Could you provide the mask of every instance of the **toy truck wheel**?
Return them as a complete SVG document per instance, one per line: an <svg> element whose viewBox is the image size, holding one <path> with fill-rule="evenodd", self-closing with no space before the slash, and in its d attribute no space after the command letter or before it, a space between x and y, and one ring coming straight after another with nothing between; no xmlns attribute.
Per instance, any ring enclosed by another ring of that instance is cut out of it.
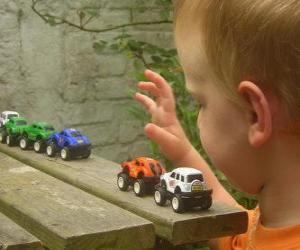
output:
<svg viewBox="0 0 300 250"><path fill-rule="evenodd" d="M213 197L209 196L207 197L202 200L201 207L203 209L209 209L211 207L212 203L212 198Z"/></svg>
<svg viewBox="0 0 300 250"><path fill-rule="evenodd" d="M51 142L48 146L47 144L46 150L46 154L50 157L54 157L54 156L56 152L56 146L54 142Z"/></svg>
<svg viewBox="0 0 300 250"><path fill-rule="evenodd" d="M156 204L160 206L166 205L165 204L167 199L166 195L166 191L163 188L159 188L155 190L154 195L154 199Z"/></svg>
<svg viewBox="0 0 300 250"><path fill-rule="evenodd" d="M20 140L19 145L22 150L24 150L28 149L29 146L29 142L27 137L26 136L22 136Z"/></svg>
<svg viewBox="0 0 300 250"><path fill-rule="evenodd" d="M7 132L4 130L2 130L0 134L0 141L1 143L5 143L6 142Z"/></svg>
<svg viewBox="0 0 300 250"><path fill-rule="evenodd" d="M7 135L6 138L6 143L9 147L13 146L14 142L14 141L11 135Z"/></svg>
<svg viewBox="0 0 300 250"><path fill-rule="evenodd" d="M127 190L129 186L129 179L127 174L125 173L120 173L118 176L117 184L119 189L122 191L127 191Z"/></svg>
<svg viewBox="0 0 300 250"><path fill-rule="evenodd" d="M180 194L176 194L172 197L171 202L171 204L173 209L176 213L180 213L184 211L184 203Z"/></svg>
<svg viewBox="0 0 300 250"><path fill-rule="evenodd" d="M138 179L134 181L133 188L135 195L140 197L144 195L146 191L146 185L144 180L142 179Z"/></svg>
<svg viewBox="0 0 300 250"><path fill-rule="evenodd" d="M71 156L70 150L66 147L64 147L61 151L61 158L66 161L69 160L70 160Z"/></svg>
<svg viewBox="0 0 300 250"><path fill-rule="evenodd" d="M42 152L44 148L44 144L42 140L36 140L38 141L34 142L34 151L38 153L41 153Z"/></svg>
<svg viewBox="0 0 300 250"><path fill-rule="evenodd" d="M83 154L82 158L84 158L84 159L89 157L91 154L91 149L89 149Z"/></svg>

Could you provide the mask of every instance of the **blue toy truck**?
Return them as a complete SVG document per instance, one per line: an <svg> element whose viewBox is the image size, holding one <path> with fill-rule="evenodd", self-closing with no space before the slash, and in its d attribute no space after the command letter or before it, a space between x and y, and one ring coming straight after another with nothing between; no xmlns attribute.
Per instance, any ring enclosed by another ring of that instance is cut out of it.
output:
<svg viewBox="0 0 300 250"><path fill-rule="evenodd" d="M48 156L53 157L58 152L60 152L60 155L63 160L68 160L79 157L84 158L88 158L91 153L91 144L89 138L81 134L78 130L71 128L65 128L61 132L57 132L50 136L47 142L46 152Z"/></svg>

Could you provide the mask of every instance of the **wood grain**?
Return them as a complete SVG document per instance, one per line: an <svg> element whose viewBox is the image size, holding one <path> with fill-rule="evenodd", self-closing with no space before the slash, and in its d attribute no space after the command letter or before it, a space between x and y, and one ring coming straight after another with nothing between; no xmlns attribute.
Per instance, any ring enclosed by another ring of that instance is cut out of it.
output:
<svg viewBox="0 0 300 250"><path fill-rule="evenodd" d="M38 154L32 151L23 151L18 148L10 148L5 145L0 145L0 151L5 153L23 162L90 193L143 217L153 222L158 236L166 239L175 245L202 241L218 237L237 234L245 232L247 228L247 213L238 208L232 207L214 200L212 207L206 211L195 210L182 214L178 214L174 213L169 203L164 207L160 207L155 204L152 196L140 198L135 196L132 190L127 192L120 192L116 184L117 178L117 174L121 169L118 164L93 155L88 159L81 159L68 162L63 161L59 158L49 158L44 154Z"/></svg>
<svg viewBox="0 0 300 250"><path fill-rule="evenodd" d="M43 248L41 243L38 239L21 227L7 217L1 213L0 214L0 250L42 250Z"/></svg>
<svg viewBox="0 0 300 250"><path fill-rule="evenodd" d="M154 227L152 223L112 204L85 192L73 186L63 182L4 154L0 152L0 211L6 215L37 237L50 249L142 249L152 248L155 240Z"/></svg>

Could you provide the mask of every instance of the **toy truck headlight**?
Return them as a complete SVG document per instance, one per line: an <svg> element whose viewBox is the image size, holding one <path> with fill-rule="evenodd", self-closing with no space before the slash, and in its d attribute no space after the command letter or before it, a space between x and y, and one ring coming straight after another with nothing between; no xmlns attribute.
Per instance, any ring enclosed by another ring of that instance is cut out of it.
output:
<svg viewBox="0 0 300 250"><path fill-rule="evenodd" d="M200 181L195 181L192 183L191 190L193 192L199 192L203 190L203 186L202 186Z"/></svg>

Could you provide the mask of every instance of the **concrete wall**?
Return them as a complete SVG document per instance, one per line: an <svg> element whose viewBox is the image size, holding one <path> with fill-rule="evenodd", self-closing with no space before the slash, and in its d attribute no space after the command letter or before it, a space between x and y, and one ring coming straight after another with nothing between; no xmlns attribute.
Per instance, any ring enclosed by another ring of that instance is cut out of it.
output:
<svg viewBox="0 0 300 250"><path fill-rule="evenodd" d="M148 143L144 135L141 124L129 115L126 110L133 102L128 96L128 89L136 84L132 74L132 67L129 60L122 55L110 52L106 52L100 55L95 53L92 47L93 42L109 39L119 35L121 31L117 31L105 33L87 33L65 25L52 27L47 24L31 10L31 0L0 0L0 110L17 110L31 122L36 121L45 121L53 124L58 130L64 127L74 127L79 128L92 139L94 147L94 153L115 161L121 161L130 156L137 156L148 152ZM99 18L91 23L89 28L100 28L135 21L160 20L159 10L153 7L153 1L131 0L67 0L63 1L55 0L44 0L37 6L54 14L67 16L69 20L76 21L75 9L89 6L99 12ZM172 46L172 35L170 25L154 25L145 27L142 26L131 28L129 33L135 37L167 47ZM144 7L149 7L145 12Z"/></svg>

